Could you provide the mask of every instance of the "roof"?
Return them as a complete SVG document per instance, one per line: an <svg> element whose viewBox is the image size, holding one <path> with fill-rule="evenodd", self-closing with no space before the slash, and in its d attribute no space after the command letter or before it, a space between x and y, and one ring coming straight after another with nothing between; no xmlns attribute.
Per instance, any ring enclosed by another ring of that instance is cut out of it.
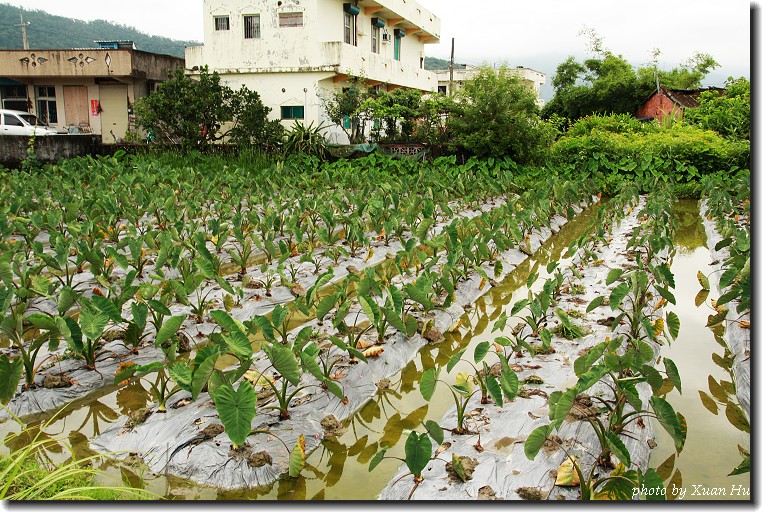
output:
<svg viewBox="0 0 766 516"><path fill-rule="evenodd" d="M678 89L672 89L661 87L663 93L676 104L685 109L688 108L694 108L699 106L699 97L703 92L712 91L717 91L721 92L726 91L722 88L712 87L706 88L688 89L684 90Z"/></svg>

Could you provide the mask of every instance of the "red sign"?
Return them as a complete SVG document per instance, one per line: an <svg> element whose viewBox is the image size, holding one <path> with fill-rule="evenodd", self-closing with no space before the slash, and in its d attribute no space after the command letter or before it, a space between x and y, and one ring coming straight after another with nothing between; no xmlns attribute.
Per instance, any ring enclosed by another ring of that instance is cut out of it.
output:
<svg viewBox="0 0 766 516"><path fill-rule="evenodd" d="M91 116L99 116L100 111L100 107L99 102L98 100L91 100Z"/></svg>

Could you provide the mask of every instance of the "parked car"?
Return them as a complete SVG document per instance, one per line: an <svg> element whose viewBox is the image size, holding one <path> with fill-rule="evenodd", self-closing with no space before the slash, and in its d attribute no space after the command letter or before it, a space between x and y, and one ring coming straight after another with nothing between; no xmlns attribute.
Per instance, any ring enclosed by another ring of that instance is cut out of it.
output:
<svg viewBox="0 0 766 516"><path fill-rule="evenodd" d="M0 135L41 136L57 134L56 130L40 123L35 115L27 112L3 109L0 109Z"/></svg>

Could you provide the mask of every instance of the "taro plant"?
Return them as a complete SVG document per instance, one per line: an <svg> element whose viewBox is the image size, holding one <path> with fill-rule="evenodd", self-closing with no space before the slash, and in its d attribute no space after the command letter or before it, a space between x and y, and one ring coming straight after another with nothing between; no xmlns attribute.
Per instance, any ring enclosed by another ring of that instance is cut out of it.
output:
<svg viewBox="0 0 766 516"><path fill-rule="evenodd" d="M413 317L407 314L404 309L404 300L401 292L396 286L389 286L384 292L383 304L379 304L369 296L364 294L359 294L359 302L362 308L377 336L377 344L383 344L389 328L392 327L411 338L417 331L417 320Z"/></svg>

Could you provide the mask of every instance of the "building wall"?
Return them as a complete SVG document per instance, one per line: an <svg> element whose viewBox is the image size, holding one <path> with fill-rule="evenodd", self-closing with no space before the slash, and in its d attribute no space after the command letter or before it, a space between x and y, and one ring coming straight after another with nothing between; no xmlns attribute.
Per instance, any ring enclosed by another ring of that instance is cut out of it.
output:
<svg viewBox="0 0 766 516"><path fill-rule="evenodd" d="M522 80L523 84L535 93L537 105L541 107L545 104L541 96L541 87L547 82L547 77L544 73L528 68L518 67L507 69L512 73L517 76ZM469 80L475 76L479 69L473 66L469 66L465 69L456 69L453 74L454 82L454 92L457 92L461 87L464 81ZM450 89L449 70L438 70L437 72L439 90L447 94L453 93Z"/></svg>
<svg viewBox="0 0 766 516"><path fill-rule="evenodd" d="M650 117L660 121L669 113L674 112L674 116L678 118L683 116L683 110L679 107L669 98L664 94L655 93L644 104L638 111L636 114L637 117Z"/></svg>

